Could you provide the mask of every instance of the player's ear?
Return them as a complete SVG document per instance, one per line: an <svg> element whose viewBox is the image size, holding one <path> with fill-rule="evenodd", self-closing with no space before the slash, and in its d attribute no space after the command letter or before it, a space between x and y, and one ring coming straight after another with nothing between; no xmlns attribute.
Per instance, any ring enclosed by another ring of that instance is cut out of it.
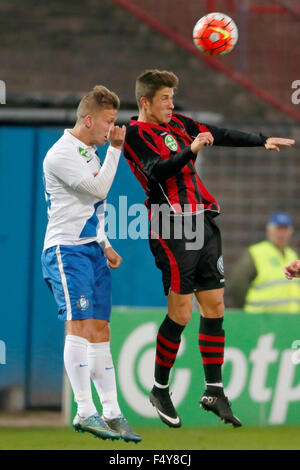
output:
<svg viewBox="0 0 300 470"><path fill-rule="evenodd" d="M89 113L88 115L86 115L84 119L84 123L86 128L90 128L92 124L92 117Z"/></svg>
<svg viewBox="0 0 300 470"><path fill-rule="evenodd" d="M146 109L149 102L149 100L145 97L141 97L140 99L140 103L141 109Z"/></svg>

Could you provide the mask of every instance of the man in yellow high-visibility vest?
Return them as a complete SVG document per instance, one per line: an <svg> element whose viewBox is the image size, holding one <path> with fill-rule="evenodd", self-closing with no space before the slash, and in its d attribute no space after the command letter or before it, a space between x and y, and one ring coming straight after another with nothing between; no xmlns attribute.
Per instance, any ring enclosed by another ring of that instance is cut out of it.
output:
<svg viewBox="0 0 300 470"><path fill-rule="evenodd" d="M284 274L283 269L298 257L297 253L288 246L293 232L292 222L290 216L284 213L278 212L271 217L266 228L267 239L250 246L244 253L234 268L229 288L236 307L244 309L248 313L300 313L300 280L293 283L289 283Z"/></svg>

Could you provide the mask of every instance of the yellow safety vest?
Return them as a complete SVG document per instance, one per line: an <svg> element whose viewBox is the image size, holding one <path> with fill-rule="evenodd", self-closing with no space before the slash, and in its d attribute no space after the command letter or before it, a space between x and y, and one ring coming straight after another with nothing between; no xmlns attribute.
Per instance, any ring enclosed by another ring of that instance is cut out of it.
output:
<svg viewBox="0 0 300 470"><path fill-rule="evenodd" d="M284 256L273 244L268 241L263 241L249 247L249 251L254 261L257 271L257 275L251 284L246 296L244 310L249 313L300 313L300 279L287 280L284 275L283 270L283 266L298 258L297 252L286 246Z"/></svg>

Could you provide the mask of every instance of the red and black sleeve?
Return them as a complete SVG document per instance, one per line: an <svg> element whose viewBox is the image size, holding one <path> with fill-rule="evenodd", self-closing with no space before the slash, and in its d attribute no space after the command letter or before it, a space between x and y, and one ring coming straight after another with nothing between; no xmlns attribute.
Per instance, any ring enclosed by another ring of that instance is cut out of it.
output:
<svg viewBox="0 0 300 470"><path fill-rule="evenodd" d="M268 138L261 134L258 135L250 133L243 132L238 130L223 128L218 127L210 124L201 124L194 120L182 115L176 113L175 115L183 124L187 132L192 138L196 138L199 132L211 132L214 138L214 145L218 146L241 147L248 147L263 146Z"/></svg>
<svg viewBox="0 0 300 470"><path fill-rule="evenodd" d="M214 137L214 145L218 146L241 147L250 147L263 146L268 138L261 134L258 135L252 133L248 133L232 129L222 128L217 127L209 124L205 124L205 125Z"/></svg>

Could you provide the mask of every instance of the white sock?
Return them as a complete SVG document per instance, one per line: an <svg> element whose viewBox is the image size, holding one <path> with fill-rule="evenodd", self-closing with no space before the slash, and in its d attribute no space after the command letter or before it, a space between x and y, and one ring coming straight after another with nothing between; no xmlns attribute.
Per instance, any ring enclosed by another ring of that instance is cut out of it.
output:
<svg viewBox="0 0 300 470"><path fill-rule="evenodd" d="M88 340L79 336L67 335L65 339L64 356L64 360L65 368L71 384L72 389L74 393L74 398L78 406L77 413L82 417L86 418L96 413L97 411L93 402L91 390L90 375L88 364L87 353Z"/></svg>
<svg viewBox="0 0 300 470"><path fill-rule="evenodd" d="M162 385L157 382L154 380L154 384L157 388L161 389L165 389L169 387L169 384L165 385Z"/></svg>
<svg viewBox="0 0 300 470"><path fill-rule="evenodd" d="M88 362L90 370L90 376L93 381L99 396L103 410L103 416L108 419L113 419L121 414L117 399L117 393L115 375L114 367L110 350L110 342L104 342L100 343L88 343Z"/></svg>

